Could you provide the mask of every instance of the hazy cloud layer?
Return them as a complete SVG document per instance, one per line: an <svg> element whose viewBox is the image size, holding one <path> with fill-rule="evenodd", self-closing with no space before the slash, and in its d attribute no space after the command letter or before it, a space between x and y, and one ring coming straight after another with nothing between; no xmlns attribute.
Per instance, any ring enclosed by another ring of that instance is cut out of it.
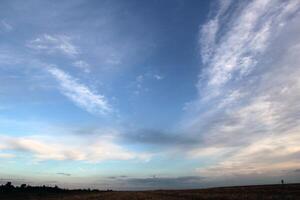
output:
<svg viewBox="0 0 300 200"><path fill-rule="evenodd" d="M146 189L150 188L154 188L159 189L163 187L164 188L198 188L202 186L203 181L204 177L194 176L185 176L181 177L160 177L140 178L129 178L125 180L127 184L131 186L133 188L138 188L142 189L143 186Z"/></svg>
<svg viewBox="0 0 300 200"><path fill-rule="evenodd" d="M205 178L204 177L196 176L189 176L167 177L160 177L153 175L155 176L147 177L140 177L120 176L110 177L105 181L107 185L111 185L114 188L118 190L140 190L159 189L163 188L168 189L185 188L187 189L198 188L203 186L205 182ZM99 181L102 182L103 180Z"/></svg>

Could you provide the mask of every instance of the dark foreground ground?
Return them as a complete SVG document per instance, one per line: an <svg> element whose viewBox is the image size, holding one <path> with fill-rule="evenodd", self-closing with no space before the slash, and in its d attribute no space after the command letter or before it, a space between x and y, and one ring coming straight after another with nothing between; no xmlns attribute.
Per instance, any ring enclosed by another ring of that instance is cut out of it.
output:
<svg viewBox="0 0 300 200"><path fill-rule="evenodd" d="M273 185L251 186L228 187L207 189L185 190L162 190L150 191L124 192L119 191L97 192L73 192L54 194L40 194L22 193L0 194L0 200L145 200L182 200L186 199L221 200L244 200L242 199L253 200L269 199L276 200L300 200L300 184L287 184L283 185Z"/></svg>

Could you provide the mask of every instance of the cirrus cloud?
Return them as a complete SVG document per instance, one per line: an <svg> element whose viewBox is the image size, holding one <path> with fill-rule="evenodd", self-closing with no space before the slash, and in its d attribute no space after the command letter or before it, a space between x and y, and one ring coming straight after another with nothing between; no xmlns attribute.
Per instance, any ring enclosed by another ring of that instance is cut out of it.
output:
<svg viewBox="0 0 300 200"><path fill-rule="evenodd" d="M104 114L108 113L112 111L112 109L105 97L96 93L92 91L86 86L80 83L70 75L62 70L56 67L49 67L48 70L51 75L59 82L61 92L77 105L91 113L96 114Z"/></svg>
<svg viewBox="0 0 300 200"><path fill-rule="evenodd" d="M73 57L79 54L79 50L71 41L71 37L64 35L54 35L44 34L37 38L29 41L27 44L27 46L37 51L49 53L50 54L59 52L71 57Z"/></svg>
<svg viewBox="0 0 300 200"><path fill-rule="evenodd" d="M257 173L265 176L274 173L282 173L282 170L292 170L299 167L299 156L300 108L298 102L300 98L299 66L300 30L298 25L300 21L300 3L296 1L265 1L242 2L238 4L219 2L219 11L201 29L200 39L202 60L205 67L200 76L198 85L199 93L199 98L186 107L190 115L185 122L185 128L196 137L201 138L200 146L189 151L188 155L192 157L213 158L211 165L199 167L196 171L215 177L242 175Z"/></svg>

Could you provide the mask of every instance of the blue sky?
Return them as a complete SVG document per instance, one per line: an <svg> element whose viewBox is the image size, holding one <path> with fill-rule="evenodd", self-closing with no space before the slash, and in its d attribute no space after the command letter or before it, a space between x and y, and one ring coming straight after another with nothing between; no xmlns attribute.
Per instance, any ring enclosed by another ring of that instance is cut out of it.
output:
<svg viewBox="0 0 300 200"><path fill-rule="evenodd" d="M59 185L65 187L83 187L124 189L186 188L239 184L277 183L283 178L289 182L299 181L300 125L299 91L300 5L298 1L261 0L257 1L182 1L132 1L81 1L4 1L0 5L0 182L10 180L17 184L21 183Z"/></svg>

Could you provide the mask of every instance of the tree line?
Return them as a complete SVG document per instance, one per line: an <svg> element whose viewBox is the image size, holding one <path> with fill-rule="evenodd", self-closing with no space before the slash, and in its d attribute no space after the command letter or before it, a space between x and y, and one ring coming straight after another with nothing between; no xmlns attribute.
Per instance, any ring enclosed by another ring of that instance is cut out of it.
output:
<svg viewBox="0 0 300 200"><path fill-rule="evenodd" d="M59 193L78 192L108 192L113 190L108 190L102 191L95 189L72 189L74 190L60 188L57 186L52 187L43 185L44 186L32 186L25 184L23 184L19 186L15 186L10 182L8 182L4 185L0 185L0 193L37 193L41 194L46 193Z"/></svg>

